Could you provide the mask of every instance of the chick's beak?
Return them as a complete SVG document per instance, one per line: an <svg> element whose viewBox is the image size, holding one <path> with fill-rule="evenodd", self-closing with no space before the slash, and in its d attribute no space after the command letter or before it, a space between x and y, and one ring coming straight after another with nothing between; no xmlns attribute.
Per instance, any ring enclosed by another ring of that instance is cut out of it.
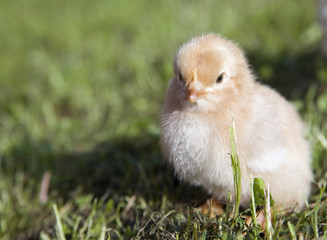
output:
<svg viewBox="0 0 327 240"><path fill-rule="evenodd" d="M188 90L187 98L190 103L192 103L196 102L201 95L204 95L204 92L199 90L197 90L193 88L192 88Z"/></svg>
<svg viewBox="0 0 327 240"><path fill-rule="evenodd" d="M196 67L193 72L193 76L192 80L187 84L188 93L187 91L187 98L190 103L193 103L197 101L202 95L205 95L205 91L198 89L202 87L199 86L198 70Z"/></svg>

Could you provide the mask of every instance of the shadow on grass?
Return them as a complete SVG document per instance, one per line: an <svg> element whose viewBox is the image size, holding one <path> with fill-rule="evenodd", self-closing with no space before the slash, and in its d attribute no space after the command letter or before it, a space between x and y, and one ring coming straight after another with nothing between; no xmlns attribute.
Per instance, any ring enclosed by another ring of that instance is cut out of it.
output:
<svg viewBox="0 0 327 240"><path fill-rule="evenodd" d="M195 205L206 200L207 194L200 188L191 186L179 182L175 177L172 169L161 157L158 137L148 136L138 138L108 141L97 145L92 150L87 152L67 153L54 153L51 147L51 143L45 141L39 142L28 140L20 145L13 147L9 153L4 167L7 171L8 175L14 175L13 172L18 171L24 171L30 179L37 183L41 184L42 175L47 171L51 171L50 195L53 190L58 191L58 197L65 199L69 199L71 195L77 188L81 189L84 193L91 193L94 197L99 198L105 196L110 197L138 195L149 201L158 202L162 200L163 195L167 196L169 201L176 203L185 203Z"/></svg>

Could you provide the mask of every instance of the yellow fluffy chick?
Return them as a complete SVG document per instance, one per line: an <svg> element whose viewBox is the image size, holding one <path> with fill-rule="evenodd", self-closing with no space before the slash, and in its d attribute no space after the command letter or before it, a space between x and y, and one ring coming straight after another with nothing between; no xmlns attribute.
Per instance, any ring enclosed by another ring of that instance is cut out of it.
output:
<svg viewBox="0 0 327 240"><path fill-rule="evenodd" d="M163 155L174 167L175 171L179 178L192 184L202 186L219 201L227 202L228 192L234 192L233 177L230 155L231 151L230 134L230 128L234 120L236 128L237 145L241 172L241 205L248 206L251 197L250 182L250 176L262 178L267 186L269 183L271 195L279 207L303 207L310 190L310 183L312 179L310 151L309 145L303 136L304 132L303 124L295 108L275 91L257 82L249 67L243 52L235 43L215 34L209 34L196 37L182 45L177 54L174 63L174 75L169 84L161 114L161 143Z"/></svg>

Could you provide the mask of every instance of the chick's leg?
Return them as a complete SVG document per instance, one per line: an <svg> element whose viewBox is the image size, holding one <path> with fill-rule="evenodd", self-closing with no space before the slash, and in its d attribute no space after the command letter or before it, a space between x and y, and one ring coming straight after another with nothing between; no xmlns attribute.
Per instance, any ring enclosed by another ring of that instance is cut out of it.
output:
<svg viewBox="0 0 327 240"><path fill-rule="evenodd" d="M208 217L213 218L217 216L223 215L225 211L224 210L224 205L220 202L218 201L214 198L209 198L211 199L207 199L203 204L196 208L199 211L203 214L207 215Z"/></svg>

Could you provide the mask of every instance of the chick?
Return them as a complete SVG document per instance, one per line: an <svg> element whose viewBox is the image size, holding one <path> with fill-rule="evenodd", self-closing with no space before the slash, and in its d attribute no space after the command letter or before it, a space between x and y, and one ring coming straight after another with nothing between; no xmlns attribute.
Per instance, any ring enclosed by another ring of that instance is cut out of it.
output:
<svg viewBox="0 0 327 240"><path fill-rule="evenodd" d="M215 34L208 34L193 38L180 47L174 61L174 75L169 84L161 114L161 146L164 158L172 164L179 178L193 185L199 185L203 187L219 201L226 202L228 197L228 192L234 192L233 175L230 156L231 151L230 134L230 128L234 122L236 129L237 144L241 173L241 205L247 207L251 199L250 176L263 178L265 185L269 184L271 194L277 205L281 207L303 207L310 190L310 183L312 179L310 149L308 142L304 139L304 129L303 124L295 108L274 90L257 82L255 77L251 71L242 50L233 42Z"/></svg>

